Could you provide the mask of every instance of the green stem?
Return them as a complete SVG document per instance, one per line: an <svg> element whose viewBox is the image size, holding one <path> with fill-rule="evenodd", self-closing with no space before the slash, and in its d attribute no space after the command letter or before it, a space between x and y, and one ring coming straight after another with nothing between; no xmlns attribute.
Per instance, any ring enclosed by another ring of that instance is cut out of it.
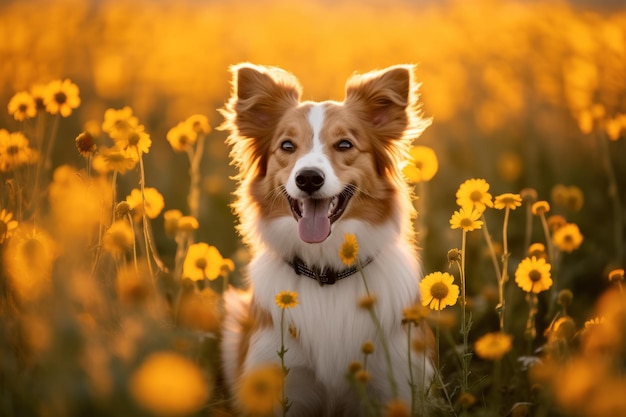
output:
<svg viewBox="0 0 626 417"><path fill-rule="evenodd" d="M623 262L624 245L623 236L623 211L620 202L619 186L612 163L609 146L609 141L606 135L600 134L599 140L601 149L603 166L608 180L608 195L611 200L614 220L614 228L613 226L614 237L615 262L620 266Z"/></svg>
<svg viewBox="0 0 626 417"><path fill-rule="evenodd" d="M382 326L372 306L368 309L376 328L377 332L380 336L381 341L387 366L387 373L392 392L393 398L398 398L398 393L397 384L394 376L389 348L383 330ZM357 265L363 281L368 297L371 297L367 282L360 260L357 259Z"/></svg>
<svg viewBox="0 0 626 417"><path fill-rule="evenodd" d="M280 357L281 363L281 368L283 372L282 385L281 396L282 416L285 417L287 413L290 406L289 401L285 393L285 380L290 370L285 366L284 356L287 351L284 344L284 322L285 308L281 308L281 319L280 323L281 331L281 348L277 355Z"/></svg>
<svg viewBox="0 0 626 417"><path fill-rule="evenodd" d="M465 274L466 272L465 268L467 232L463 229L462 236L461 259L460 273L461 287L461 297L462 317L461 330L463 338L463 365L462 388L463 392L467 392L468 388L468 376L469 372L468 367L468 362L465 357L468 353L468 336L469 330L467 329L466 310L466 278Z"/></svg>
<svg viewBox="0 0 626 417"><path fill-rule="evenodd" d="M411 416L413 416L415 412L416 392L416 388L414 380L413 372L412 357L411 335L411 331L412 325L411 321L407 321L407 330L408 350L407 348L408 355L409 377L409 383L411 390L411 402L410 406L411 412Z"/></svg>
<svg viewBox="0 0 626 417"><path fill-rule="evenodd" d="M204 152L205 134L200 134L198 138L195 150L189 149L187 153L189 158L190 166L189 170L190 180L190 187L187 200L190 211L190 215L195 218L198 218L199 212L200 181L201 180L200 165Z"/></svg>
<svg viewBox="0 0 626 417"><path fill-rule="evenodd" d="M127 214L127 216L130 224L133 231L133 262L135 270L135 273L139 274L139 270L138 266L136 240L135 235L134 237L135 228L133 220L132 215L129 211Z"/></svg>
<svg viewBox="0 0 626 417"><path fill-rule="evenodd" d="M504 291L505 285L508 280L508 260L510 255L508 251L508 233L507 233L510 211L509 207L506 206L503 224L503 243L502 266L502 275L498 282L499 302L498 310L500 322L500 330L504 332L505 322L505 296Z"/></svg>
<svg viewBox="0 0 626 417"><path fill-rule="evenodd" d="M548 316L552 316L555 310L558 287L558 266L559 260L557 259L558 253L555 249L554 245L552 241L551 234L545 213L541 212L539 217L540 217L547 247L548 256L548 260L551 265L551 275L553 280L553 284L550 289L550 301L548 311Z"/></svg>
<svg viewBox="0 0 626 417"><path fill-rule="evenodd" d="M492 261L498 283L502 279L502 275L497 258L491 237L489 233L485 216L484 217L484 213L481 217L483 224L482 228L485 238L489 251Z"/></svg>
<svg viewBox="0 0 626 417"><path fill-rule="evenodd" d="M146 212L145 185L145 174L142 153L136 148L137 153L140 164L140 187L142 202L142 223L144 238L145 250L146 256L146 260L150 274L154 282L154 273L152 267L151 256L151 247L149 239L148 218Z"/></svg>

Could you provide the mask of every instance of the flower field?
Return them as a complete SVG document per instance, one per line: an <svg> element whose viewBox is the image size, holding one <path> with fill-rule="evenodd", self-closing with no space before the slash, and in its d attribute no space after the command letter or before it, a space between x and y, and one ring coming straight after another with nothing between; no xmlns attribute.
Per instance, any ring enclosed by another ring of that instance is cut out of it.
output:
<svg viewBox="0 0 626 417"><path fill-rule="evenodd" d="M218 367L219 326L223 317L222 294L229 285L242 286L249 255L238 236L230 206L235 185L219 111L229 96L229 66L245 61L282 67L300 78L306 100L343 99L345 81L351 74L401 63L416 63L423 114L433 122L413 147L403 174L414 188L418 240L424 273L421 302L403 311L408 336L427 325L433 330L436 374L421 390L415 380L392 382L413 387L413 402L363 403L364 416L626 416L626 302L624 275L626 246L626 6L616 1L360 1L302 1L6 0L0 3L0 338L0 416L238 416L230 405ZM281 367L269 366L243 380L239 393L246 415L289 414L289 400L283 394L286 348L276 343ZM367 359L374 346L366 340L345 376L359 393L369 382ZM285 288L275 299L284 320L284 337L297 337L298 330L288 325L289 312L307 297ZM349 234L338 256L346 265L359 264L357 238ZM376 293L354 301L355 309L367 309L376 323Z"/></svg>

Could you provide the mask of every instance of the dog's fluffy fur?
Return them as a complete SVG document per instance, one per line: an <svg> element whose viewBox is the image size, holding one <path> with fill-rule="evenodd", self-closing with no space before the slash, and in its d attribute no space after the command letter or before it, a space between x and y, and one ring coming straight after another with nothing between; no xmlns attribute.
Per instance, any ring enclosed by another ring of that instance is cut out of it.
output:
<svg viewBox="0 0 626 417"><path fill-rule="evenodd" d="M300 305L285 311L285 332L288 325L297 332L297 337L286 336L285 364L290 370L286 380L286 395L291 403L290 416L359 415L359 400L346 376L350 362L362 359L361 347L366 340L375 343L374 353L367 358L367 368L372 378L367 385L367 396L381 405L392 398L387 364L381 342L383 336L389 345L392 372L401 400L410 401L407 335L401 322L403 309L419 301L419 283L421 272L413 236L411 194L400 172L410 144L429 123L419 116L413 66L403 65L352 77L347 81L345 101L301 102L301 87L294 76L278 68L242 64L232 67L233 81L232 96L223 110L233 164L239 169L235 208L239 218L241 235L254 255L247 271L250 288L245 294L231 289L225 296L227 315L223 331L223 366L227 382L233 394L248 371L265 364L279 362L281 310L275 303L275 296L284 289L297 292ZM370 293L377 297L374 309L382 325L383 335L378 334L368 311L359 307L358 300L367 294L361 273L356 273L331 285L320 285L316 280L296 273L291 263L296 256L311 268L340 271L346 268L338 255L346 233L354 234L358 240L360 260ZM412 351L416 383L430 380L432 368L429 360L423 361L423 353Z"/></svg>

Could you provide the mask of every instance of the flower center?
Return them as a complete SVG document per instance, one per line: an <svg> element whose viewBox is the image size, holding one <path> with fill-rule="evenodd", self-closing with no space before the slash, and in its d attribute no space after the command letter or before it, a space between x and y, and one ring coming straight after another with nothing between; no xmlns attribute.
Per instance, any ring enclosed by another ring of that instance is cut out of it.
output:
<svg viewBox="0 0 626 417"><path fill-rule="evenodd" d="M7 225L4 221L0 221L0 238L3 238L8 230L8 226Z"/></svg>
<svg viewBox="0 0 626 417"><path fill-rule="evenodd" d="M67 99L67 95L63 92L57 92L54 96L54 100L60 105L66 103Z"/></svg>
<svg viewBox="0 0 626 417"><path fill-rule="evenodd" d="M281 297L281 300L282 304L287 305L289 305L293 303L294 301L293 297L291 295L287 294L283 294Z"/></svg>
<svg viewBox="0 0 626 417"><path fill-rule="evenodd" d="M10 145L12 146L8 146L6 151L8 155L9 155L13 156L18 154L19 152L19 147L14 145Z"/></svg>
<svg viewBox="0 0 626 417"><path fill-rule="evenodd" d="M540 281L542 275L539 271L535 270L531 270L528 275L530 280L533 282L536 282Z"/></svg>
<svg viewBox="0 0 626 417"><path fill-rule="evenodd" d="M254 393L259 396L263 396L267 395L270 391L270 386L268 382L263 380L259 380L254 383L253 388Z"/></svg>
<svg viewBox="0 0 626 417"><path fill-rule="evenodd" d="M355 256L355 250L354 246L350 245L344 245L342 252L343 258L348 259L353 259Z"/></svg>
<svg viewBox="0 0 626 417"><path fill-rule="evenodd" d="M437 299L440 300L444 299L448 294L449 290L448 291L448 287L445 283L441 282L437 282L432 285L430 291L432 296Z"/></svg>
<svg viewBox="0 0 626 417"><path fill-rule="evenodd" d="M196 267L199 269L203 270L207 267L208 263L207 263L206 259L202 258L198 258L195 263Z"/></svg>
<svg viewBox="0 0 626 417"><path fill-rule="evenodd" d="M140 138L138 134L134 133L129 135L128 140L129 145L135 147L137 146L140 140Z"/></svg>
<svg viewBox="0 0 626 417"><path fill-rule="evenodd" d="M18 112L23 113L25 113L27 111L28 107L26 104L23 103L18 106Z"/></svg>
<svg viewBox="0 0 626 417"><path fill-rule="evenodd" d="M464 217L466 218L461 219L460 224L461 227L463 228L467 228L472 226L473 222L470 218Z"/></svg>
<svg viewBox="0 0 626 417"><path fill-rule="evenodd" d="M470 199L474 202L479 202L482 200L482 196L483 194L481 191L475 190L473 191L472 191L470 195Z"/></svg>

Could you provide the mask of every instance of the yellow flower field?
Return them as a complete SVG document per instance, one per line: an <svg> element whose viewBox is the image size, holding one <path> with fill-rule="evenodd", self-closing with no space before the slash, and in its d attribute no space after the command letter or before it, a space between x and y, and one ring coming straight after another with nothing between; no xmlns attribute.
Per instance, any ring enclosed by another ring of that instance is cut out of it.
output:
<svg viewBox="0 0 626 417"><path fill-rule="evenodd" d="M401 63L416 63L423 113L432 123L415 143L403 172L415 193L416 222L424 274L422 302L402 311L411 349L421 352L429 347L410 338L427 324L433 331L437 375L420 391L414 379L392 383L412 385L413 403L363 404L365 416L424 416L426 402L432 416L626 416L626 296L624 286L626 247L626 6L618 1L412 0L301 0L165 1L143 0L3 0L0 9L0 416L233 416L219 372L218 336L223 313L222 294L230 285L240 286L250 255L239 238L230 206L234 187L220 111L230 92L228 67L244 61L286 68L301 80L306 100L343 99L345 79L351 74ZM240 384L241 408L259 416L276 409L289 416L289 400L284 391L286 337L298 338L298 330L283 322L283 338L275 348L283 366L262 368ZM367 368L368 340L345 374L360 393L372 377ZM275 297L283 319L306 302L306 296L286 288ZM338 260L362 271L356 237L347 233ZM379 327L375 293L355 301Z"/></svg>

